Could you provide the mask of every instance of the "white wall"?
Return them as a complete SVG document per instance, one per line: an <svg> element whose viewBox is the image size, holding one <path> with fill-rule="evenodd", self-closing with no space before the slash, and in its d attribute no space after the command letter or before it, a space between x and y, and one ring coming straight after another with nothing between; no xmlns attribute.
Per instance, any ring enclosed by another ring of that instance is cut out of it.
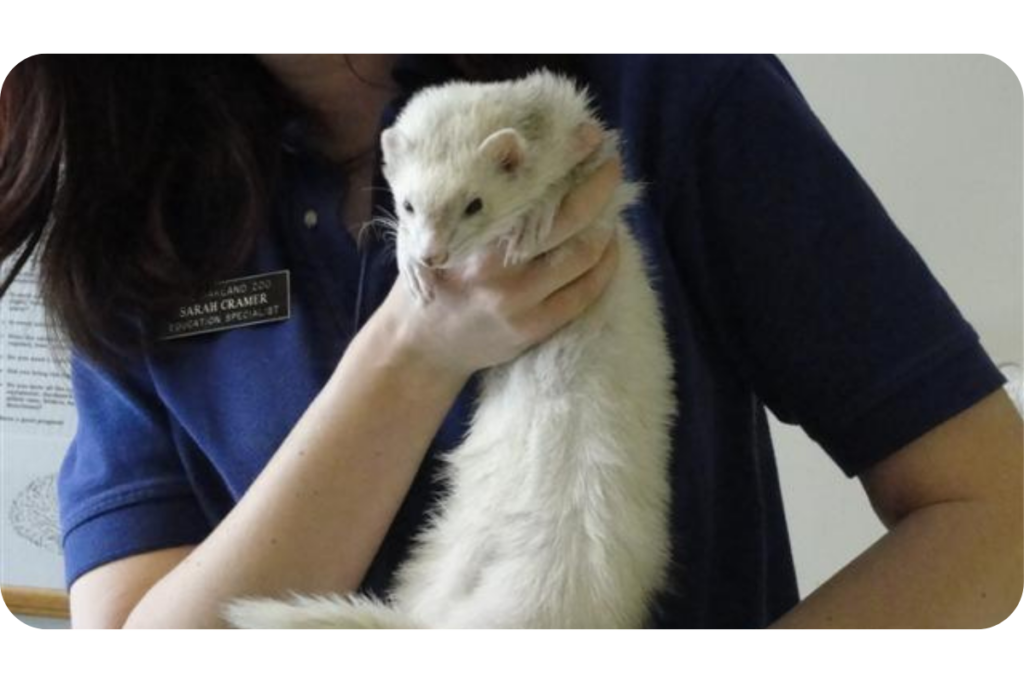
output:
<svg viewBox="0 0 1024 683"><path fill-rule="evenodd" d="M1022 207L1022 89L1017 76L1002 62L986 56L875 56L781 55L784 62L819 117L856 166L980 336L985 348L996 361L1021 364L1024 344L1022 326L1022 242L1024 238L1024 211ZM805 596L884 533L857 480L847 480L820 449L799 430L771 420L801 591Z"/></svg>

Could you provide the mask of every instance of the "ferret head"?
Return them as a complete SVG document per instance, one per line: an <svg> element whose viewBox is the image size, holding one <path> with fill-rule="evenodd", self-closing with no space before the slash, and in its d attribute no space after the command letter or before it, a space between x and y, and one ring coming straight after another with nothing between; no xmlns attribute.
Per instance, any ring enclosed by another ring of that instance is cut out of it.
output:
<svg viewBox="0 0 1024 683"><path fill-rule="evenodd" d="M394 196L399 250L428 268L453 265L513 230L526 211L532 208L550 187L561 180L605 138L589 110L587 94L567 79L543 71L517 81L495 84L454 83L424 90L410 101L393 127L383 132L381 140L385 174Z"/></svg>
<svg viewBox="0 0 1024 683"><path fill-rule="evenodd" d="M412 256L428 267L440 267L454 263L467 254L487 244L508 230L508 225L533 199L528 189L533 175L527 163L527 142L514 127L497 130L471 148L436 150L417 148L417 142L409 139L396 127L384 131L382 138L386 174L393 193L400 240L405 240ZM442 151L440 159L430 152Z"/></svg>

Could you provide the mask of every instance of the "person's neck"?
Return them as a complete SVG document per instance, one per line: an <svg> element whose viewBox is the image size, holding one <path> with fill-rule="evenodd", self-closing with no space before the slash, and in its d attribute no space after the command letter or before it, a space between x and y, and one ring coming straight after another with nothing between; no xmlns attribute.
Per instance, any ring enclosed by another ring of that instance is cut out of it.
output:
<svg viewBox="0 0 1024 683"><path fill-rule="evenodd" d="M374 146L381 108L398 92L391 78L391 70L396 57L392 55L258 55L259 59L268 69L309 111L317 128L321 152L334 160L343 161L356 157Z"/></svg>

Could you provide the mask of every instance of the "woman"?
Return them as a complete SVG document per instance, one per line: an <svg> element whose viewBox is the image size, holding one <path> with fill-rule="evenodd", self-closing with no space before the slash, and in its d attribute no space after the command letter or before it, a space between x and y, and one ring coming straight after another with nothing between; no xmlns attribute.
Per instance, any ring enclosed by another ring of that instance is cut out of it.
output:
<svg viewBox="0 0 1024 683"><path fill-rule="evenodd" d="M1020 420L998 387L1003 382L972 331L818 123L777 60L765 57L527 59L342 57L35 59L5 84L0 255L34 244L47 217L54 216L48 239L41 241L45 297L78 351L72 368L81 425L61 472L62 518L74 623L79 626L219 626L219 607L235 595L386 589L433 497L434 456L459 442L472 405L474 371L511 359L571 320L599 295L615 264L615 245L589 244L581 234L621 176L615 164L602 169L563 205L552 245L579 255L556 268L545 259L509 271L496 264L449 278L438 306L414 308L395 279L386 245L371 236L357 246L359 228L389 197L379 172L376 137L416 89L456 77L505 78L545 63L587 83L604 118L625 135L625 173L648 183L647 196L630 221L649 251L675 354L679 411L673 465L674 589L660 600L654 623L667 626L977 626L997 623L1014 609L1021 592ZM848 476L859 476L891 533L799 606L763 406L817 438ZM291 275L287 314L232 329L199 326L190 337L167 339L167 324L218 282L258 274L279 290L284 269Z"/></svg>

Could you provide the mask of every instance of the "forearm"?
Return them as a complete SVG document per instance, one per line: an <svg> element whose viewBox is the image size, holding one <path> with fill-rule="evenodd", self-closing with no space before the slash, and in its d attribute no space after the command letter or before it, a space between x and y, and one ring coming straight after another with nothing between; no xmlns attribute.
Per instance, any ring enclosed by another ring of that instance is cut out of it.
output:
<svg viewBox="0 0 1024 683"><path fill-rule="evenodd" d="M787 628L958 628L987 627L999 623L1015 609L1021 597L1022 574L1022 536L1019 506L979 501L953 501L922 508L906 516L890 532L772 626Z"/></svg>
<svg viewBox="0 0 1024 683"><path fill-rule="evenodd" d="M377 316L355 338L332 377L237 506L187 558L153 586L128 617L126 626L185 627L221 626L220 610L230 598L248 595L280 596L289 591L316 593L354 590L359 584L408 489L431 440L466 379L435 371L396 343L396 330L386 317Z"/></svg>

